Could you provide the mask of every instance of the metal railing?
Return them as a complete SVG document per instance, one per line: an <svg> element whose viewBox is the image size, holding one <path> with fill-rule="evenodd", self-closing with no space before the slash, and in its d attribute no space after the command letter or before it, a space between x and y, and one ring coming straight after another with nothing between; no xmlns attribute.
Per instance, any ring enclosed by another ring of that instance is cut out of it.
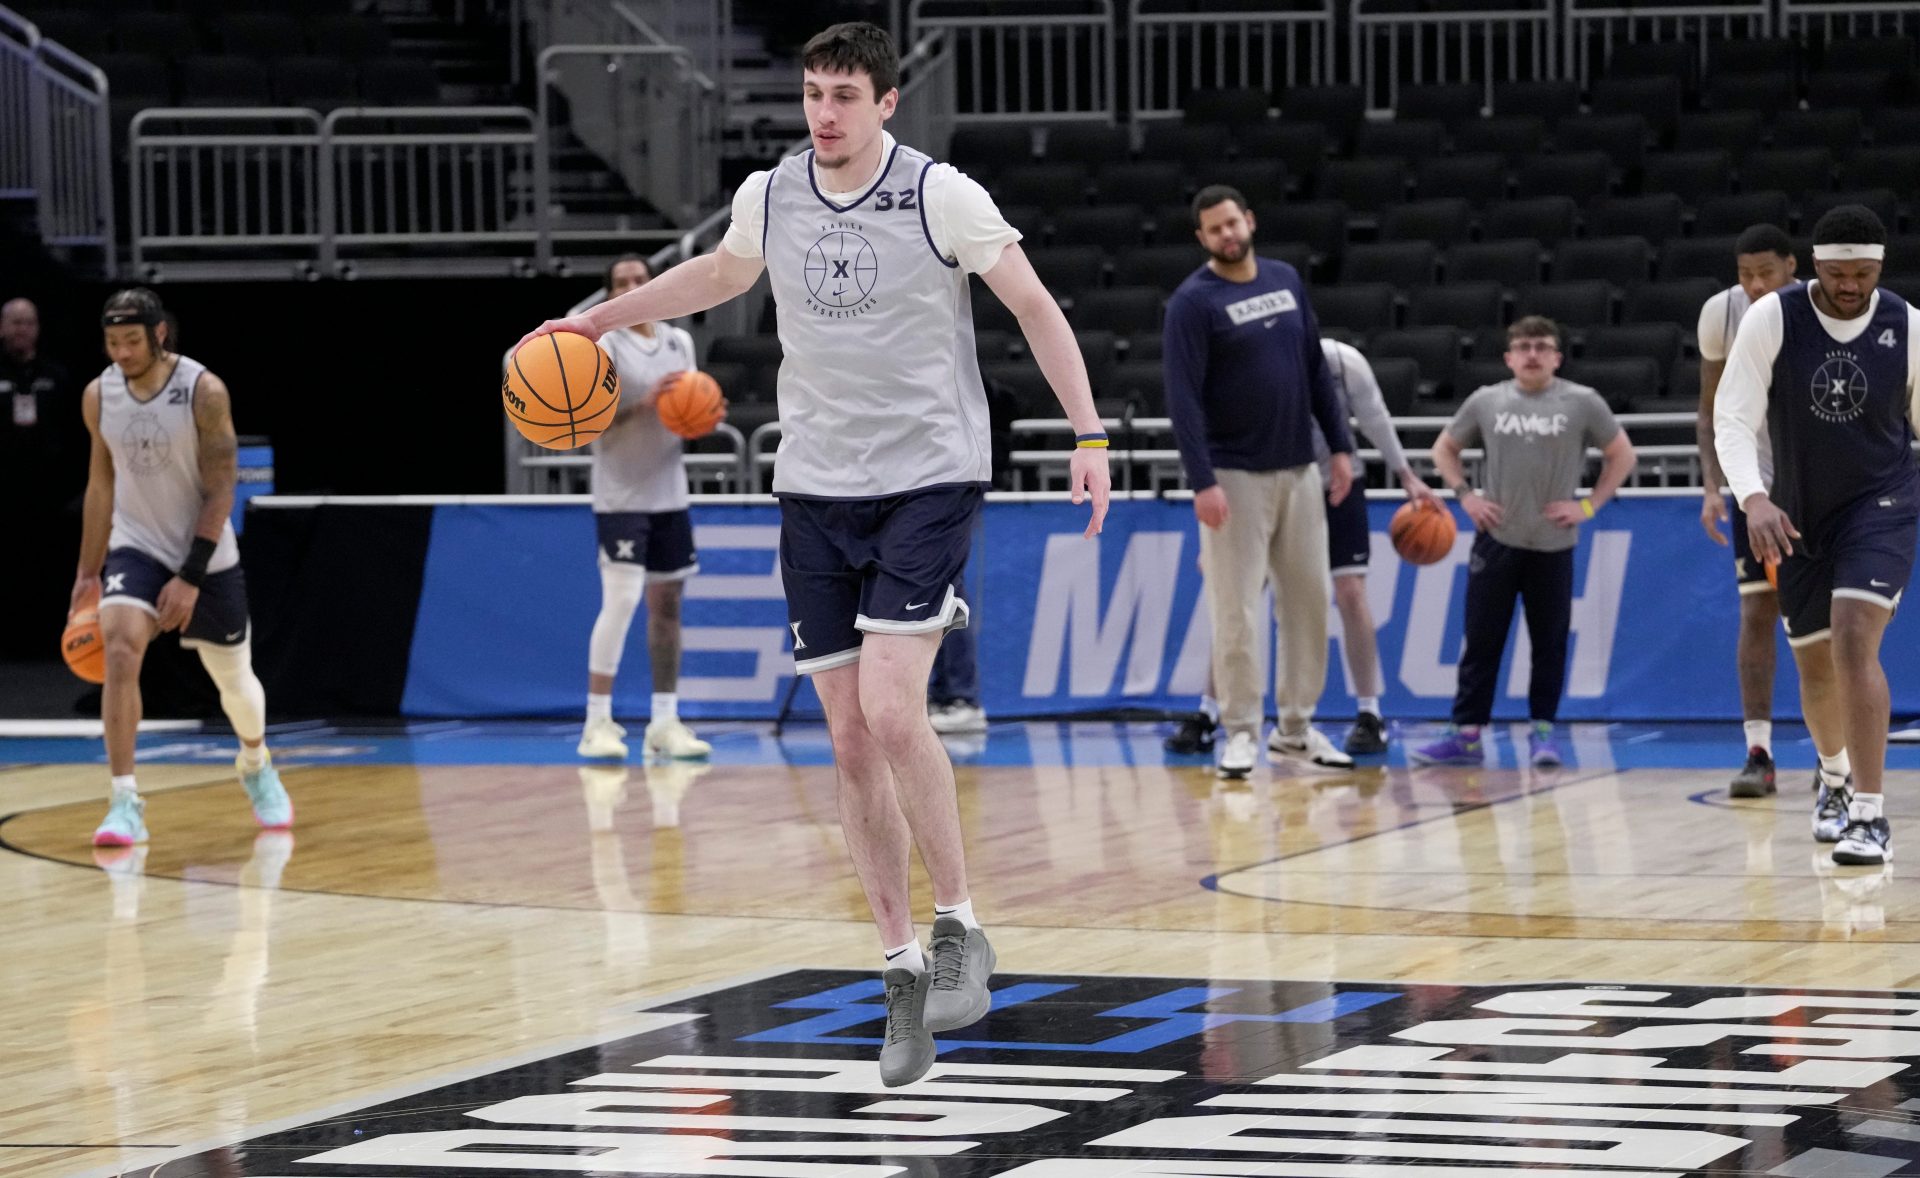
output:
<svg viewBox="0 0 1920 1178"><path fill-rule="evenodd" d="M943 31L952 36L956 72L956 121L981 122L1043 118L1054 121L1113 120L1117 114L1117 64L1112 0L1029 0L1014 7L985 0L913 0L909 24L917 36Z"/></svg>
<svg viewBox="0 0 1920 1178"><path fill-rule="evenodd" d="M321 191L322 119L316 111L302 108L204 109L159 109L140 111L131 122L129 165L132 264L139 271L155 260L155 250L244 251L256 261L264 250L292 249L289 259L315 258L328 231Z"/></svg>
<svg viewBox="0 0 1920 1178"><path fill-rule="evenodd" d="M590 490L591 455L586 453L557 453L534 446L514 430L508 429L508 494L580 494ZM739 494L757 489L749 483L747 438L735 427L722 421L711 435L727 446L724 452L697 451L684 454L690 492L697 494Z"/></svg>
<svg viewBox="0 0 1920 1178"><path fill-rule="evenodd" d="M1920 34L1920 8L1909 2L1863 2L1859 0L1780 0L1780 25L1782 34L1805 43L1815 40L1823 42L1837 38Z"/></svg>
<svg viewBox="0 0 1920 1178"><path fill-rule="evenodd" d="M1559 76L1559 43L1555 0L1530 0L1527 8L1441 14L1367 11L1367 0L1353 0L1349 30L1351 78L1365 85L1370 106L1378 110L1395 108L1401 84L1474 83L1484 87L1484 105L1490 107L1495 84Z"/></svg>
<svg viewBox="0 0 1920 1178"><path fill-rule="evenodd" d="M1705 71L1714 42L1732 39L1769 37L1773 31L1773 0L1749 0L1743 3L1666 7L1647 7L1613 4L1585 4L1578 0L1564 0L1563 23L1566 62L1569 75L1585 86L1596 71L1603 71L1616 46L1641 42L1681 42L1694 47L1696 69Z"/></svg>
<svg viewBox="0 0 1920 1178"><path fill-rule="evenodd" d="M539 141L531 112L519 107L409 108L344 108L330 112L320 127L321 264L331 270L343 253L373 247L435 248L444 245L535 244L535 192L527 185Z"/></svg>
<svg viewBox="0 0 1920 1178"><path fill-rule="evenodd" d="M573 131L637 190L678 224L693 223L713 207L719 195L719 95L714 81L695 69L684 50L669 44L550 44L537 57L537 129L543 144L536 158L536 190L543 195L551 192L552 91L564 90L574 112ZM581 240L632 235L625 227L565 229L551 225L551 199L541 199L538 206L539 260L543 268L551 263L553 240ZM623 59L634 59L640 67L627 72L618 67Z"/></svg>
<svg viewBox="0 0 1920 1178"><path fill-rule="evenodd" d="M1193 11L1172 7L1176 0L1131 0L1128 19L1131 50L1131 109L1135 119L1179 116L1186 93L1200 90L1254 87L1274 94L1279 88L1331 82L1336 71L1334 10L1330 2L1318 10L1252 11Z"/></svg>
<svg viewBox="0 0 1920 1178"><path fill-rule="evenodd" d="M13 11L0 6L0 198L33 200L40 235L48 245L98 247L107 276L115 272L115 235L107 78L99 69L56 42L43 38L33 24Z"/></svg>
<svg viewBox="0 0 1920 1178"><path fill-rule="evenodd" d="M19 199L33 196L37 190L36 137L39 78L36 58L41 39L36 27L8 9L0 8L0 198Z"/></svg>

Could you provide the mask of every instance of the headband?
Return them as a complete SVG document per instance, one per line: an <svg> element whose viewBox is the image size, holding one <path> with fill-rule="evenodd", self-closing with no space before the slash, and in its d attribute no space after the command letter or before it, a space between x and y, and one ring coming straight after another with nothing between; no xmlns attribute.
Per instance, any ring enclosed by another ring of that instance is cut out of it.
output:
<svg viewBox="0 0 1920 1178"><path fill-rule="evenodd" d="M1813 258L1817 261L1863 260L1883 261L1885 256L1885 245L1879 244L1824 243L1813 246Z"/></svg>

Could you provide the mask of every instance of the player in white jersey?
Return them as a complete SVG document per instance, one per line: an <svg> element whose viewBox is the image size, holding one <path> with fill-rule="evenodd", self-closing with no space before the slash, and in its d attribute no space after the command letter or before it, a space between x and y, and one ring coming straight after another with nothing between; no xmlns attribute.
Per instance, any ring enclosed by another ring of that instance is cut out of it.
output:
<svg viewBox="0 0 1920 1178"><path fill-rule="evenodd" d="M134 769L135 742L142 709L139 676L146 649L156 634L179 629L184 647L197 648L241 745L236 766L259 825L273 831L291 826L294 811L264 744L265 693L252 669L245 585L230 519L237 473L237 447L227 386L203 365L169 350L164 308L153 291L132 287L109 298L102 320L110 366L84 390L82 409L91 437L91 461L73 606L97 597L107 664L102 714L112 787L111 808L92 838L97 847L131 846L148 839Z"/></svg>
<svg viewBox="0 0 1920 1178"><path fill-rule="evenodd" d="M771 280L784 356L777 388L782 432L773 485L782 507L781 560L798 673L810 674L824 705L836 760L843 832L886 951L886 1025L878 1068L886 1085L908 1084L926 1073L936 1054L930 1031L965 1027L986 1013L994 958L970 899L952 766L927 717L925 685L943 631L966 622L968 607L951 586L964 563L991 466L987 409L974 349L967 275L975 272L1012 312L1078 436L1070 462L1071 498L1093 503L1087 535L1098 533L1110 493L1105 439L1072 330L1017 243L1019 237L977 182L893 139L883 129L898 103L899 59L889 34L869 23L832 25L803 49L803 101L813 148L743 182L733 202L733 224L717 250L676 267L640 289L531 334L567 329L595 338L624 325L680 317L746 292L764 270ZM922 953L909 911L909 860L917 848L932 883L935 915L930 953Z"/></svg>
<svg viewBox="0 0 1920 1178"><path fill-rule="evenodd" d="M590 638L588 713L577 751L583 758L626 758L625 730L612 719L612 692L631 622L644 592L648 608L648 638L654 692L643 746L649 754L685 759L706 758L712 750L679 719L677 689L681 649L681 607L685 580L697 571L682 442L660 420L654 406L663 379L697 367L694 343L688 332L666 324L642 323L600 337L627 391L613 424L592 444L592 495L598 540L602 601ZM644 285L652 276L640 255L625 255L610 265L604 286L610 299Z"/></svg>
<svg viewBox="0 0 1920 1178"><path fill-rule="evenodd" d="M1755 301L1792 283L1798 266L1789 237L1775 225L1757 224L1744 231L1736 241L1737 284L1709 298L1702 307L1696 331L1700 356L1700 399L1696 426L1703 474L1702 526L1715 544L1727 545L1730 539L1719 530L1729 522L1741 611L1737 664L1746 743L1749 749L1746 763L1730 782L1731 797L1760 797L1776 792L1776 774L1771 745L1771 722L1775 664L1775 628L1780 617L1778 597L1764 567L1750 550L1744 513L1723 491L1724 479L1715 449L1714 417L1716 393L1741 320Z"/></svg>

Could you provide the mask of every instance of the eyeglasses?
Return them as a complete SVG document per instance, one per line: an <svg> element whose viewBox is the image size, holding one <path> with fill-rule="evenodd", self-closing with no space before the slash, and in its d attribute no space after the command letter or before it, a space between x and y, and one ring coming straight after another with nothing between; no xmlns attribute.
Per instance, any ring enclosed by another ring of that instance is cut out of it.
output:
<svg viewBox="0 0 1920 1178"><path fill-rule="evenodd" d="M1512 353L1522 354L1537 353L1544 355L1556 353L1560 350L1556 342L1549 340L1521 340L1510 342L1507 350Z"/></svg>

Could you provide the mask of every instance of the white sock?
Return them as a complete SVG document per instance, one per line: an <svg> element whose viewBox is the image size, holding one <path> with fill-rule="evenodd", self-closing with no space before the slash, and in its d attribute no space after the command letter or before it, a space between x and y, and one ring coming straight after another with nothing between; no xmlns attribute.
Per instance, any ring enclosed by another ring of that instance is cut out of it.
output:
<svg viewBox="0 0 1920 1178"><path fill-rule="evenodd" d="M1217 701L1212 695L1208 694L1202 696L1199 703L1199 711L1205 715L1217 725L1220 717L1220 709Z"/></svg>
<svg viewBox="0 0 1920 1178"><path fill-rule="evenodd" d="M676 692L653 692L650 719L654 722L678 721L677 708L678 697Z"/></svg>
<svg viewBox="0 0 1920 1178"><path fill-rule="evenodd" d="M266 766L268 759L268 755L266 747L263 742L256 745L241 744L239 757L241 768L246 772L256 772Z"/></svg>
<svg viewBox="0 0 1920 1178"><path fill-rule="evenodd" d="M1881 816L1883 812L1883 795L1879 793L1867 793L1855 792L1852 796L1849 811L1849 819L1870 821Z"/></svg>
<svg viewBox="0 0 1920 1178"><path fill-rule="evenodd" d="M1771 737L1772 723L1768 720L1749 720L1742 723L1749 749L1759 748L1771 756Z"/></svg>
<svg viewBox="0 0 1920 1178"><path fill-rule="evenodd" d="M927 968L923 950L919 942L915 940L905 945L885 951L886 968L891 969L899 968L908 969L916 973L924 973Z"/></svg>
<svg viewBox="0 0 1920 1178"><path fill-rule="evenodd" d="M115 800L124 795L138 796L135 774L126 775L115 775L111 777L111 787Z"/></svg>
<svg viewBox="0 0 1920 1178"><path fill-rule="evenodd" d="M1841 785L1851 773L1850 758L1845 748L1833 756L1819 755L1820 768L1823 778L1831 785Z"/></svg>
<svg viewBox="0 0 1920 1178"><path fill-rule="evenodd" d="M1381 716L1379 697L1375 696L1358 698L1358 710L1362 713L1369 714L1377 718Z"/></svg>
<svg viewBox="0 0 1920 1178"><path fill-rule="evenodd" d="M971 900L969 899L957 905L949 906L935 905L934 911L936 918L950 916L960 920L967 928L974 929L982 927L975 916Z"/></svg>
<svg viewBox="0 0 1920 1178"><path fill-rule="evenodd" d="M602 694L590 692L587 697L586 719L590 722L598 720L611 720L612 698L611 693Z"/></svg>

